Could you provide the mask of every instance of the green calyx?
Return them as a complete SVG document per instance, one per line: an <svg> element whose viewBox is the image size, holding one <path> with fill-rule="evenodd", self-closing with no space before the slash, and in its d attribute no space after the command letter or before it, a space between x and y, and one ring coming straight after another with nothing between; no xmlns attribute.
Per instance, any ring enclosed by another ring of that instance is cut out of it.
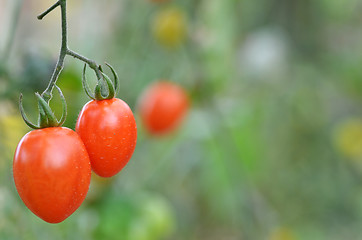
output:
<svg viewBox="0 0 362 240"><path fill-rule="evenodd" d="M67 112L67 108L65 99L63 94L61 90L58 86L54 85L57 90L60 96L62 102L63 110L62 116L60 120L58 121L50 107L48 103L39 93L35 93L36 96L38 101L39 117L39 121L38 125L32 123L28 118L25 113L22 102L22 95L21 93L20 98L19 105L21 114L24 121L30 128L35 129L40 129L50 127L61 127L64 122L66 118Z"/></svg>
<svg viewBox="0 0 362 240"><path fill-rule="evenodd" d="M87 83L85 73L87 64L84 65L82 76L82 81L83 87L87 95L92 99L97 100L101 100L110 99L114 98L118 89L119 83L118 75L117 74L112 66L107 63L106 64L110 69L114 77L114 82L112 82L110 78L105 74L100 65L98 68L101 73L102 77L102 79L98 79L98 81L93 94L89 87Z"/></svg>

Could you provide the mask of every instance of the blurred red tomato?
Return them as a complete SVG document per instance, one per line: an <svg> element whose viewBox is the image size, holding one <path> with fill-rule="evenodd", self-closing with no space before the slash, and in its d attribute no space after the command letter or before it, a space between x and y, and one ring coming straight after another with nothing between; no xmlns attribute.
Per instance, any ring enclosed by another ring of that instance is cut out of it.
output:
<svg viewBox="0 0 362 240"><path fill-rule="evenodd" d="M57 223L61 222L71 215L81 204L85 198L89 188L91 173L90 161L84 145L79 136L73 131L67 128L61 127L51 127L32 131L26 134L21 140L16 150L13 165L13 172L15 184L18 192L27 207L36 215L45 221L51 223Z"/></svg>
<svg viewBox="0 0 362 240"><path fill-rule="evenodd" d="M156 135L168 133L178 127L181 121L187 112L189 105L188 97L184 89L177 84L165 81L161 81L155 83L148 87L142 95L139 102L139 109L141 120L149 133Z"/></svg>

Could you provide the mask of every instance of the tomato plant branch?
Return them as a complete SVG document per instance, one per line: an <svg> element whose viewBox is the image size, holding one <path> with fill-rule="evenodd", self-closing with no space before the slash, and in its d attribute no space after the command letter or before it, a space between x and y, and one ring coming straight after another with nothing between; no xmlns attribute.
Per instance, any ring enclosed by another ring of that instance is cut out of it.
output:
<svg viewBox="0 0 362 240"><path fill-rule="evenodd" d="M56 84L56 83L61 72L64 67L64 62L67 55L74 57L84 62L86 67L87 63L95 72L99 83L96 85L94 97L89 93L90 91L85 87L86 92L91 98L99 100L110 99L114 97L118 84L118 77L113 68L109 64L105 63L111 70L115 78L114 85L108 76L103 73L101 66L94 61L87 58L68 48L67 37L67 23L66 4L66 0L59 0L36 18L40 20L44 18L49 13L59 6L61 10L61 46L59 56L51 78L47 87L41 95L36 92L36 97L38 98L39 114L39 127L32 123L27 118L22 105L22 96L20 96L19 106L20 104L20 111L25 122L28 126L34 129L49 127L61 126L64 122L67 112L65 99L60 89ZM51 100L54 87L58 90L63 104L63 114L60 121L57 120L49 105L49 101ZM104 92L104 84L106 84L105 87L108 87L108 94L104 96L102 93ZM85 68L84 66L83 77L83 84L85 81ZM102 86L102 80L105 81Z"/></svg>
<svg viewBox="0 0 362 240"><path fill-rule="evenodd" d="M66 56L67 48L67 28L66 7L66 0L58 0L61 10L61 19L62 37L62 41L61 45L60 54L55 68L53 72L52 76L48 85L44 92L42 94L43 99L48 102L51 99L52 95L52 91L62 69L63 69L65 56ZM43 13L45 13L49 12L55 8L54 6L50 11L46 11Z"/></svg>
<svg viewBox="0 0 362 240"><path fill-rule="evenodd" d="M102 79L102 74L99 68L99 67L96 62L85 57L69 49L68 48L66 54L73 57L78 59L89 65L89 67L93 69L95 71L98 80Z"/></svg>
<svg viewBox="0 0 362 240"><path fill-rule="evenodd" d="M66 0L58 0L55 4L38 16L40 20L57 7L60 6L61 10L61 18L62 38L61 47L59 57L57 63L50 80L49 84L45 90L42 94L43 99L48 102L52 97L52 91L55 85L60 73L64 66L64 62L66 55L72 56L88 64L95 72L98 80L102 80L102 75L101 71L96 62L85 57L73 51L68 48L67 39L67 27L66 4Z"/></svg>
<svg viewBox="0 0 362 240"><path fill-rule="evenodd" d="M36 17L40 20L41 20L49 13L55 9L56 7L60 6L60 1L62 0L58 0L57 2L41 14Z"/></svg>

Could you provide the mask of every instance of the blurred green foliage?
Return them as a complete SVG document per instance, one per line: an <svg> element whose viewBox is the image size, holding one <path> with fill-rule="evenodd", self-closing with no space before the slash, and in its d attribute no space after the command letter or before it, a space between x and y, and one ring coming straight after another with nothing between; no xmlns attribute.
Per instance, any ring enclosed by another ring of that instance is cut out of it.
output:
<svg viewBox="0 0 362 240"><path fill-rule="evenodd" d="M25 1L10 54L0 61L0 239L120 239L124 240L189 239L227 240L232 239L307 240L360 239L362 218L362 87L361 2L357 0L265 0L251 1L229 0L172 0L160 3L144 0L100 1L90 0L83 4L76 4L67 11L76 13L69 20L69 25L77 34L70 37L70 45L100 63L105 60L115 67L121 79L121 86L118 96L127 102L135 112L139 136L135 153L127 167L116 177L106 180L93 176L89 194L80 209L63 223L52 225L45 223L32 214L24 205L16 192L12 177L11 163L16 144L28 130L22 122L17 106L19 92L24 93L26 111L31 119L37 119L37 110L33 93L44 90L54 65L58 49L43 46L52 38L46 35L36 35L47 22L47 17L39 25L34 17L41 11L36 1ZM167 79L183 85L190 94L193 104L187 118L179 129L167 136L158 138L147 135L139 121L137 102L139 95L151 82L160 79ZM65 126L73 128L80 109L88 100L81 87L82 64L68 57L58 83L68 102L68 116ZM178 31L154 32L155 26L169 9L176 9L184 18ZM184 35L171 47L158 37L163 34L179 33L186 29ZM56 93L51 104L57 115L61 113L59 97ZM0 24L0 31L17 27L11 20ZM0 1L0 13L10 13L11 5ZM0 46L6 46L7 32L0 32ZM56 17L49 25L54 34L61 34L53 27L59 25ZM99 21L94 20L100 10L103 14ZM84 28L98 34L86 35ZM41 5L48 6L49 2L44 0ZM89 79L96 78L90 72ZM7 52L0 48L0 54Z"/></svg>

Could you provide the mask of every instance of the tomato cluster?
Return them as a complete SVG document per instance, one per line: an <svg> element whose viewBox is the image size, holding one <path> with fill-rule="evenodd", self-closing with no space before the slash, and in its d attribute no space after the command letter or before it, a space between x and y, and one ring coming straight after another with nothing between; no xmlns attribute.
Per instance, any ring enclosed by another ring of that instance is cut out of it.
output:
<svg viewBox="0 0 362 240"><path fill-rule="evenodd" d="M13 162L13 175L16 188L25 205L36 215L45 221L51 223L58 223L63 221L73 213L83 202L89 189L92 171L101 177L112 177L123 169L133 155L137 140L137 128L135 119L131 110L125 102L115 97L119 85L117 74L111 65L106 63L114 77L113 83L103 71L102 66L68 48L66 34L67 30L66 17L66 0L58 2L38 16L40 20L57 7L61 8L62 28L62 43L59 57L51 78L47 87L42 94L35 93L38 101L39 117L39 124L33 124L26 116L22 103L22 96L20 96L20 111L24 121L29 127L36 129L26 134L21 140L16 149ZM186 113L189 105L187 94L181 87L173 83L162 81L156 83L146 90L140 101L140 107L141 117L146 128L151 134L166 134L177 127ZM82 80L84 91L92 100L85 105L78 116L75 131L68 128L62 127L67 115L67 105L62 91L56 84L59 75L64 65L64 59L68 55L85 62ZM177 9L167 9L159 14L155 20L154 34L161 44L171 47L180 46L186 34L186 23L182 12ZM62 118L58 120L49 105L53 89L57 90L62 100L63 110ZM93 94L86 82L85 72L87 65L95 71L98 81ZM162 2L168 0L151 0L155 2Z"/></svg>
<svg viewBox="0 0 362 240"><path fill-rule="evenodd" d="M79 116L76 127L76 131L63 127L49 127L31 131L23 137L17 147L13 163L13 174L16 187L21 198L27 207L36 215L45 221L51 223L59 223L71 215L81 204L85 198L89 188L91 176L91 169L101 177L111 177L118 173L127 163L131 157L136 146L137 134L137 128L133 114L128 105L120 99L113 98L105 100L93 100L85 105Z"/></svg>
<svg viewBox="0 0 362 240"><path fill-rule="evenodd" d="M16 187L21 198L27 207L36 215L45 221L51 223L58 223L64 220L69 216L81 205L87 194L89 188L92 170L101 177L111 177L120 172L130 159L135 149L137 138L137 128L135 119L131 110L127 104L120 99L114 98L99 100L92 100L86 104L81 111L77 120L75 131L64 127L48 127L31 131L22 138L16 149L13 164L13 174ZM167 134L179 126L189 107L189 99L184 89L179 85L166 81L158 81L149 86L142 95L139 101L139 108L141 119L147 131L153 135Z"/></svg>

